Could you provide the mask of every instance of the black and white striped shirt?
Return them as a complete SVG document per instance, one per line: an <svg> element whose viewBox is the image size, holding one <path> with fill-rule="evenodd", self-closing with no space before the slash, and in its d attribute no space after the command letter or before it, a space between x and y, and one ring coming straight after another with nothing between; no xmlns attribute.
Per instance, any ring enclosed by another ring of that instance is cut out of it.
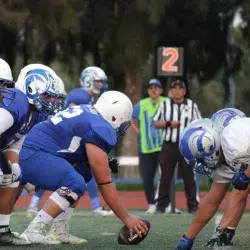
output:
<svg viewBox="0 0 250 250"><path fill-rule="evenodd" d="M181 103L176 103L171 99L167 98L164 102L162 102L153 119L155 121L164 121L168 122L175 121L179 121L181 125L177 128L168 127L163 130L163 140L167 142L173 142L171 143L179 142L180 135L181 135L187 125L194 120L201 118L201 116L197 106L193 101L189 99L183 99L185 100Z"/></svg>

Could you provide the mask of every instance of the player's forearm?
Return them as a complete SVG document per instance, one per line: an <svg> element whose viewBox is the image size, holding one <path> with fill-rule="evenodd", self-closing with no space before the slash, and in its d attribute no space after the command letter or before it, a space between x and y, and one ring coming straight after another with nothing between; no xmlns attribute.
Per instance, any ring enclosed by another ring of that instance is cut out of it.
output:
<svg viewBox="0 0 250 250"><path fill-rule="evenodd" d="M249 167L245 170L245 174L249 177L250 177L250 167Z"/></svg>
<svg viewBox="0 0 250 250"><path fill-rule="evenodd" d="M203 228L209 221L213 216L217 210L219 206L219 204L213 203L208 202L210 201L205 200L204 199L202 203L201 203L199 208L195 216L194 220L191 225L186 235L189 238L195 238Z"/></svg>
<svg viewBox="0 0 250 250"><path fill-rule="evenodd" d="M105 201L112 210L120 220L124 221L124 219L128 216L128 212L127 211L122 204L119 198L117 190L114 184L110 184L99 186L99 189Z"/></svg>

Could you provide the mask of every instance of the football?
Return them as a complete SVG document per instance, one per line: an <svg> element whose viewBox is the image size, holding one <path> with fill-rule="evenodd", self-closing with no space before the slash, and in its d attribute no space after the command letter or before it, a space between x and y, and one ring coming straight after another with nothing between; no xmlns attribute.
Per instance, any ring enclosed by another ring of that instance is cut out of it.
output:
<svg viewBox="0 0 250 250"><path fill-rule="evenodd" d="M130 236L129 229L124 225L120 231L118 237L118 244L127 245L135 245L139 243L145 239L148 234L148 233L150 229L150 222L146 220L142 219L143 222L147 225L148 229L148 230L145 235L144 233L140 238L139 235L135 233L131 239Z"/></svg>

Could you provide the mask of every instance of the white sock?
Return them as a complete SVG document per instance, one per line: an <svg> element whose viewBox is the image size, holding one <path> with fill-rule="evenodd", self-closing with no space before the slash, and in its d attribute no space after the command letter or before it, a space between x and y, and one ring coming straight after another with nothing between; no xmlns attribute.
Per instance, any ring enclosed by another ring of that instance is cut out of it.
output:
<svg viewBox="0 0 250 250"><path fill-rule="evenodd" d="M54 219L56 220L54 221L66 220L64 221L69 221L72 216L73 212L74 212L74 208L70 207L69 207Z"/></svg>
<svg viewBox="0 0 250 250"><path fill-rule="evenodd" d="M50 224L54 219L53 217L44 211L42 210L41 209L35 218L34 218L33 222L42 222L46 224Z"/></svg>
<svg viewBox="0 0 250 250"><path fill-rule="evenodd" d="M0 214L0 226L9 226L10 222L10 214L6 215L2 214Z"/></svg>
<svg viewBox="0 0 250 250"><path fill-rule="evenodd" d="M28 191L25 189L23 189L21 195L21 197L27 196L28 195Z"/></svg>
<svg viewBox="0 0 250 250"><path fill-rule="evenodd" d="M41 198L35 195L33 195L29 206L28 209L28 210L31 209L37 208L40 202Z"/></svg>

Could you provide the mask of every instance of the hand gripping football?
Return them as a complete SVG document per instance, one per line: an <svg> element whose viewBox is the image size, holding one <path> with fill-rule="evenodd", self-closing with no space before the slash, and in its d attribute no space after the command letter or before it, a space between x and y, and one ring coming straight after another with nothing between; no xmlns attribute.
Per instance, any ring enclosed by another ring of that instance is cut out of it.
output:
<svg viewBox="0 0 250 250"><path fill-rule="evenodd" d="M118 237L118 244L127 245L134 245L138 244L145 239L148 234L148 233L150 229L150 222L146 220L142 219L143 222L147 225L148 229L148 230L145 235L143 233L141 238L135 233L131 239L130 236L129 229L124 225L120 231Z"/></svg>

